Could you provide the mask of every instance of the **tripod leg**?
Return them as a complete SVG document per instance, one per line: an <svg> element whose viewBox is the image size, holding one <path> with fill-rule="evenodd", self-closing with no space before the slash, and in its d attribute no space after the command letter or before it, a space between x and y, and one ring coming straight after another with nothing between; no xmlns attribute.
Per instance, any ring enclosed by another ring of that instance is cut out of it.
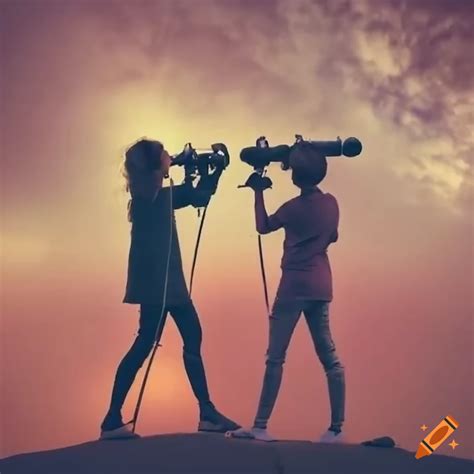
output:
<svg viewBox="0 0 474 474"><path fill-rule="evenodd" d="M260 234L258 234L258 240L259 256L262 276L264 291L265 302L267 311L267 314L270 314L270 310L268 292L266 276L264 261L263 250L262 238Z"/></svg>
<svg viewBox="0 0 474 474"><path fill-rule="evenodd" d="M146 385L151 368L154 357L157 350L160 344L161 337L165 326L166 318L165 308L163 306L162 312L160 316L157 328L155 335L155 338L151 355L149 358L145 374L143 379L138 398L133 417L132 422L132 431L135 433L136 426L140 410L141 405L143 398Z"/></svg>
<svg viewBox="0 0 474 474"><path fill-rule="evenodd" d="M197 261L198 251L202 233L203 228L208 206L206 206L203 213L201 220L194 252L190 281L189 295L191 296L193 287L194 275Z"/></svg>

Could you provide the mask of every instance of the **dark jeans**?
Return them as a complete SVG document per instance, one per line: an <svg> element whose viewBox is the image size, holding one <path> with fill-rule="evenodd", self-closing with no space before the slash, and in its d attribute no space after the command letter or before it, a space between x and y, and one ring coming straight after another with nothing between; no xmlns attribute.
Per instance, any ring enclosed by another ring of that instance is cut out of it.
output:
<svg viewBox="0 0 474 474"><path fill-rule="evenodd" d="M162 309L161 305L141 304L140 309L140 317L138 334L133 344L120 363L117 371L113 388L109 412L109 416L119 416L123 404L137 373L152 350ZM176 324L183 340L183 359L188 378L195 396L201 406L210 403L205 372L200 351L201 350L202 332L198 316L193 304L190 300L183 304L166 306L164 316L158 332L158 340L161 336L168 312L170 313Z"/></svg>

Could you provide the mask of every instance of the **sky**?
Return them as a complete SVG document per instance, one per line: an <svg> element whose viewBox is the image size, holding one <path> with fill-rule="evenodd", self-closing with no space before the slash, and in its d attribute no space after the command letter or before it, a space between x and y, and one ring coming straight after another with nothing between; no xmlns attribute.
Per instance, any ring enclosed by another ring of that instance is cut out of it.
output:
<svg viewBox="0 0 474 474"><path fill-rule="evenodd" d="M438 453L473 458L474 418L472 402L473 350L473 233L474 71L468 54L473 41L474 4L463 0L279 0L245 1L1 0L1 10L1 334L1 456L65 446L97 438L117 364L131 344L137 328L138 307L123 304L130 226L126 219L127 196L120 170L124 149L142 135L162 141L171 154L179 152L187 141L202 149L217 141L228 144L231 162L209 207L192 295L204 330L203 352L212 398L219 409L246 426L253 422L263 373L268 324L259 269L252 192L237 188L253 170L239 160L239 151L264 134L272 145L293 143L295 134L325 140L356 135L363 143L363 153L355 159L330 158L328 176L320 188L337 196L341 214L338 242L328 249L334 277L334 298L330 311L332 334L347 374L347 436L354 442L390 434L401 447L414 451L423 436L420 425L434 426L449 413L461 424L454 436L460 447L441 446ZM315 439L328 427L329 411L325 378L302 319L290 344L282 388L269 428L278 438ZM181 343L173 321L168 321L142 407L138 430L143 434L195 431L198 413L181 361ZM199 222L195 208L176 212L186 276L189 272ZM297 194L287 173L274 164L267 170L275 185L264 194L269 212ZM283 231L263 237L271 299L279 282ZM126 403L123 418L131 418L139 387L137 382ZM183 170L172 168L173 181L180 183Z"/></svg>

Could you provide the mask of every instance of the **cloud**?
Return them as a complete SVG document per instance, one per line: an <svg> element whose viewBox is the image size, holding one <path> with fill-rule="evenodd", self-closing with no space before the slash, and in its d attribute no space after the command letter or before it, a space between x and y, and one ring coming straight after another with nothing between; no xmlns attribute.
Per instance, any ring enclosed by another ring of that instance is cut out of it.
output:
<svg viewBox="0 0 474 474"><path fill-rule="evenodd" d="M300 132L328 138L338 134L358 134L365 140L367 153L373 143L390 136L393 146L374 165L374 174L392 173L404 180L407 186L425 188L452 207L469 204L471 158L474 152L473 118L474 102L474 74L469 55L470 46L474 41L472 28L473 12L469 1L406 0L394 1L360 0L266 0L262 2L201 0L197 2L162 0L156 2L134 1L97 2L62 5L60 10L54 2L47 13L32 2L24 4L44 26L51 22L53 31L67 30L71 55L84 73L79 76L82 89L89 83L97 96L99 87L106 97L118 97L126 88L154 91L162 97L173 97L179 107L191 116L203 119L218 114L226 121L243 120L260 131L269 126L276 140L290 141L293 133ZM66 62L53 71L64 76Z"/></svg>
<svg viewBox="0 0 474 474"><path fill-rule="evenodd" d="M474 70L469 55L470 46L474 41L472 26L474 11L471 2L406 1L377 3L377 9L374 1L335 2L346 7L338 20L339 27L347 32L347 45L354 45L350 52L350 62L338 64L333 68L341 72L351 92L367 100L382 119L389 119L399 127L399 133L405 135L409 142L411 151L396 171L404 173L420 184L429 184L430 188L443 198L457 199L462 188L464 195L469 194L470 182L469 175L474 146L472 128L474 104ZM328 3L318 3L319 9L331 14ZM331 50L337 56L338 51Z"/></svg>
<svg viewBox="0 0 474 474"><path fill-rule="evenodd" d="M242 15L242 9L255 14L259 22L267 23L267 29L272 27L271 11L276 2L268 1L257 5L253 2L225 2L223 10L218 3L204 0L198 3L162 1L158 2L115 2L113 11L103 2L87 8L90 23L95 29L95 35L102 39L100 46L106 50L110 61L116 67L111 81L123 86L127 83L154 81L159 87L169 89L174 95L178 88L182 97L195 96L188 103L190 107L206 105L218 105L222 98L234 94L243 98L245 103L252 102L256 104L270 93L274 98L294 93L288 81L280 80L250 55L238 44L242 42L241 34L245 36L245 19ZM226 26L229 21L240 21L241 32L237 39Z"/></svg>
<svg viewBox="0 0 474 474"><path fill-rule="evenodd" d="M474 103L474 73L469 56L470 45L474 42L472 5L467 1L452 2L419 0L379 2L374 0L280 1L249 3L204 1L199 3L199 8L188 8L178 17L182 20L183 42L174 40L177 53L189 51L193 37L201 50L199 56L205 66L215 66L215 57L225 57L219 70L226 71L226 85L232 89L241 88L254 94L254 104L265 104L273 111L282 106L288 116L298 115L313 124L323 114L325 121L344 127L348 108L361 108L367 104L387 130L393 124L400 141L408 145L405 159L390 160L395 166L394 172L413 181L414 185L427 186L442 199L452 203L458 198L461 189L468 194L470 161L474 151L474 138L472 130ZM208 86L218 94L222 88L211 80ZM251 97L242 92L243 99L252 101Z"/></svg>

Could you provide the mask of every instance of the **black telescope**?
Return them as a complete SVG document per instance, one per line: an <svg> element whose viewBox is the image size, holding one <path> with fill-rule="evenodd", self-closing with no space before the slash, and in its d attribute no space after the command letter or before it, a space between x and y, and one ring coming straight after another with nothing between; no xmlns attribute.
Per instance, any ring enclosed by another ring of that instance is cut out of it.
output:
<svg viewBox="0 0 474 474"><path fill-rule="evenodd" d="M280 162L283 170L289 169L289 156L291 151L301 145L308 146L319 151L324 155L328 157L342 156L351 158L360 154L362 150L362 144L356 137L349 137L343 141L338 136L336 140L328 141L322 141L306 140L300 135L295 135L296 140L292 146L286 145L280 145L273 147L269 147L268 142L264 136L258 138L255 146L242 149L240 155L241 160L258 170L264 168L273 162Z"/></svg>
<svg viewBox="0 0 474 474"><path fill-rule="evenodd" d="M170 166L183 166L185 170L185 179L192 179L199 175L204 176L208 175L210 170L213 170L217 168L224 169L230 164L230 156L225 144L221 143L216 143L211 145L210 149L200 150L193 148L191 143L187 143L181 153L177 154L172 157Z"/></svg>

